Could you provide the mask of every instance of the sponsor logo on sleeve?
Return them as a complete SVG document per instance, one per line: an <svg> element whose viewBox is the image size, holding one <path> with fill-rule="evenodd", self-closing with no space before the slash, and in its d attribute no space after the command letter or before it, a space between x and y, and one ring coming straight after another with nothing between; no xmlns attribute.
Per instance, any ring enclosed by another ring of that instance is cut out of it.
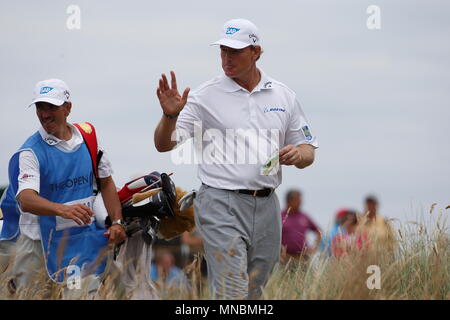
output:
<svg viewBox="0 0 450 320"><path fill-rule="evenodd" d="M34 177L34 175L31 175L26 173L22 175L21 179L23 180Z"/></svg>
<svg viewBox="0 0 450 320"><path fill-rule="evenodd" d="M311 140L312 138L312 136L309 128L307 127L309 126L303 126L302 128L303 134L304 132L305 137L307 140Z"/></svg>

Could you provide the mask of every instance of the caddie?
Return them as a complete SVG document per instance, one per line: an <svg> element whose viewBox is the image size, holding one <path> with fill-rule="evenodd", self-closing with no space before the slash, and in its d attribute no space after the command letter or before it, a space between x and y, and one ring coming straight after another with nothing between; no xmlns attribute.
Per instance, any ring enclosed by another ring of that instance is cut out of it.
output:
<svg viewBox="0 0 450 320"><path fill-rule="evenodd" d="M111 165L102 147L97 145L95 129L91 124L83 123L74 125L67 122L72 106L69 89L64 81L57 79L49 79L37 83L31 105L36 105L36 113L41 125L38 131L28 138L11 159L9 163L9 186L1 203L4 219L4 224L0 239L11 243L16 240L16 254L12 267L13 280L9 284L12 290L20 290L30 285L38 273L45 267L50 278L58 282L65 281L64 269L70 265L77 265L83 274L101 274L105 267L105 259L99 259L109 243L120 243L126 238L122 222L121 207L112 175ZM100 189L108 214L113 222L112 226L107 230L101 228L96 225L92 209L95 191Z"/></svg>
<svg viewBox="0 0 450 320"><path fill-rule="evenodd" d="M281 182L281 165L295 166L301 170L313 163L315 150L318 146L316 137L312 132L295 93L285 85L266 74L255 65L262 53L260 32L253 23L244 19L233 19L224 24L220 39L212 44L220 47L221 64L224 73L204 83L189 95L189 87L180 95L177 88L175 73L171 71L171 84L163 73L156 92L164 115L155 130L154 140L157 150L161 152L172 150L183 136L193 137L199 163L198 176L202 184L195 200L195 215L196 227L203 239L208 270L209 285L212 297L229 299L258 298L279 258L281 245L281 223L279 201L274 191ZM179 138L174 139L175 129Z"/></svg>

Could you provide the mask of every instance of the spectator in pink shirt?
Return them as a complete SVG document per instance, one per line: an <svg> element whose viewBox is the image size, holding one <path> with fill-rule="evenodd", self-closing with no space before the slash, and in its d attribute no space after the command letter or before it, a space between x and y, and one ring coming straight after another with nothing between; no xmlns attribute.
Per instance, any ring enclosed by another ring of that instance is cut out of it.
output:
<svg viewBox="0 0 450 320"><path fill-rule="evenodd" d="M343 232L335 235L332 240L332 249L333 255L337 258L344 256L355 250L361 250L367 248L367 234L359 232L357 232L358 222L356 213L352 211L348 211L342 224Z"/></svg>
<svg viewBox="0 0 450 320"><path fill-rule="evenodd" d="M302 258L306 259L317 250L321 241L321 233L320 229L307 214L301 211L302 195L299 190L291 190L287 193L286 200L287 204L286 209L281 212L282 218L282 261L290 257L296 259ZM316 233L315 245L309 248L306 239L307 233L309 231Z"/></svg>

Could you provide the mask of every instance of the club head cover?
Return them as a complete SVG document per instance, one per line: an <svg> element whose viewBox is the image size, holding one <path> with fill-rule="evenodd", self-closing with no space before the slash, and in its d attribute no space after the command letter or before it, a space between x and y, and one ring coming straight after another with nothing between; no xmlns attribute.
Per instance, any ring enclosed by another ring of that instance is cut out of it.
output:
<svg viewBox="0 0 450 320"><path fill-rule="evenodd" d="M165 203L165 208L167 211L167 215L172 217L176 215L175 214L173 208L174 205L176 200L176 189L175 185L172 180L166 173L162 173L161 176L162 192L158 194Z"/></svg>
<svg viewBox="0 0 450 320"><path fill-rule="evenodd" d="M179 208L180 206L180 211L184 211L191 207L194 203L194 200L196 196L196 190L194 189L184 195L178 202Z"/></svg>

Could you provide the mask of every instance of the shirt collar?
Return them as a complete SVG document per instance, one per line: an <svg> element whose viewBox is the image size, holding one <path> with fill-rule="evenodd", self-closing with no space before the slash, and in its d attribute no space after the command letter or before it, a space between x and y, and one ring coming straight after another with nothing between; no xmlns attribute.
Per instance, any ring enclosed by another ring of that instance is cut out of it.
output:
<svg viewBox="0 0 450 320"><path fill-rule="evenodd" d="M40 125L39 132L42 138L48 145L53 146L58 144L62 142L63 140L60 139L51 134L47 133L43 127L41 126ZM75 134L76 136L80 135L79 131L76 128L76 127L69 123L68 124L72 132L72 138Z"/></svg>
<svg viewBox="0 0 450 320"><path fill-rule="evenodd" d="M235 92L241 90L246 90L243 88L233 80L225 75L223 74L221 77L221 85L223 89L227 92ZM273 82L271 78L266 75L262 69L258 68L261 74L261 78L259 83L257 85L253 90L253 92L256 92L261 90L272 89L273 87Z"/></svg>
<svg viewBox="0 0 450 320"><path fill-rule="evenodd" d="M235 92L241 90L245 90L233 80L224 74L221 77L221 87L227 92Z"/></svg>
<svg viewBox="0 0 450 320"><path fill-rule="evenodd" d="M261 77L260 81L256 87L254 88L254 92L262 90L271 90L273 87L273 81L263 70L259 68L258 70L259 70L261 74Z"/></svg>

